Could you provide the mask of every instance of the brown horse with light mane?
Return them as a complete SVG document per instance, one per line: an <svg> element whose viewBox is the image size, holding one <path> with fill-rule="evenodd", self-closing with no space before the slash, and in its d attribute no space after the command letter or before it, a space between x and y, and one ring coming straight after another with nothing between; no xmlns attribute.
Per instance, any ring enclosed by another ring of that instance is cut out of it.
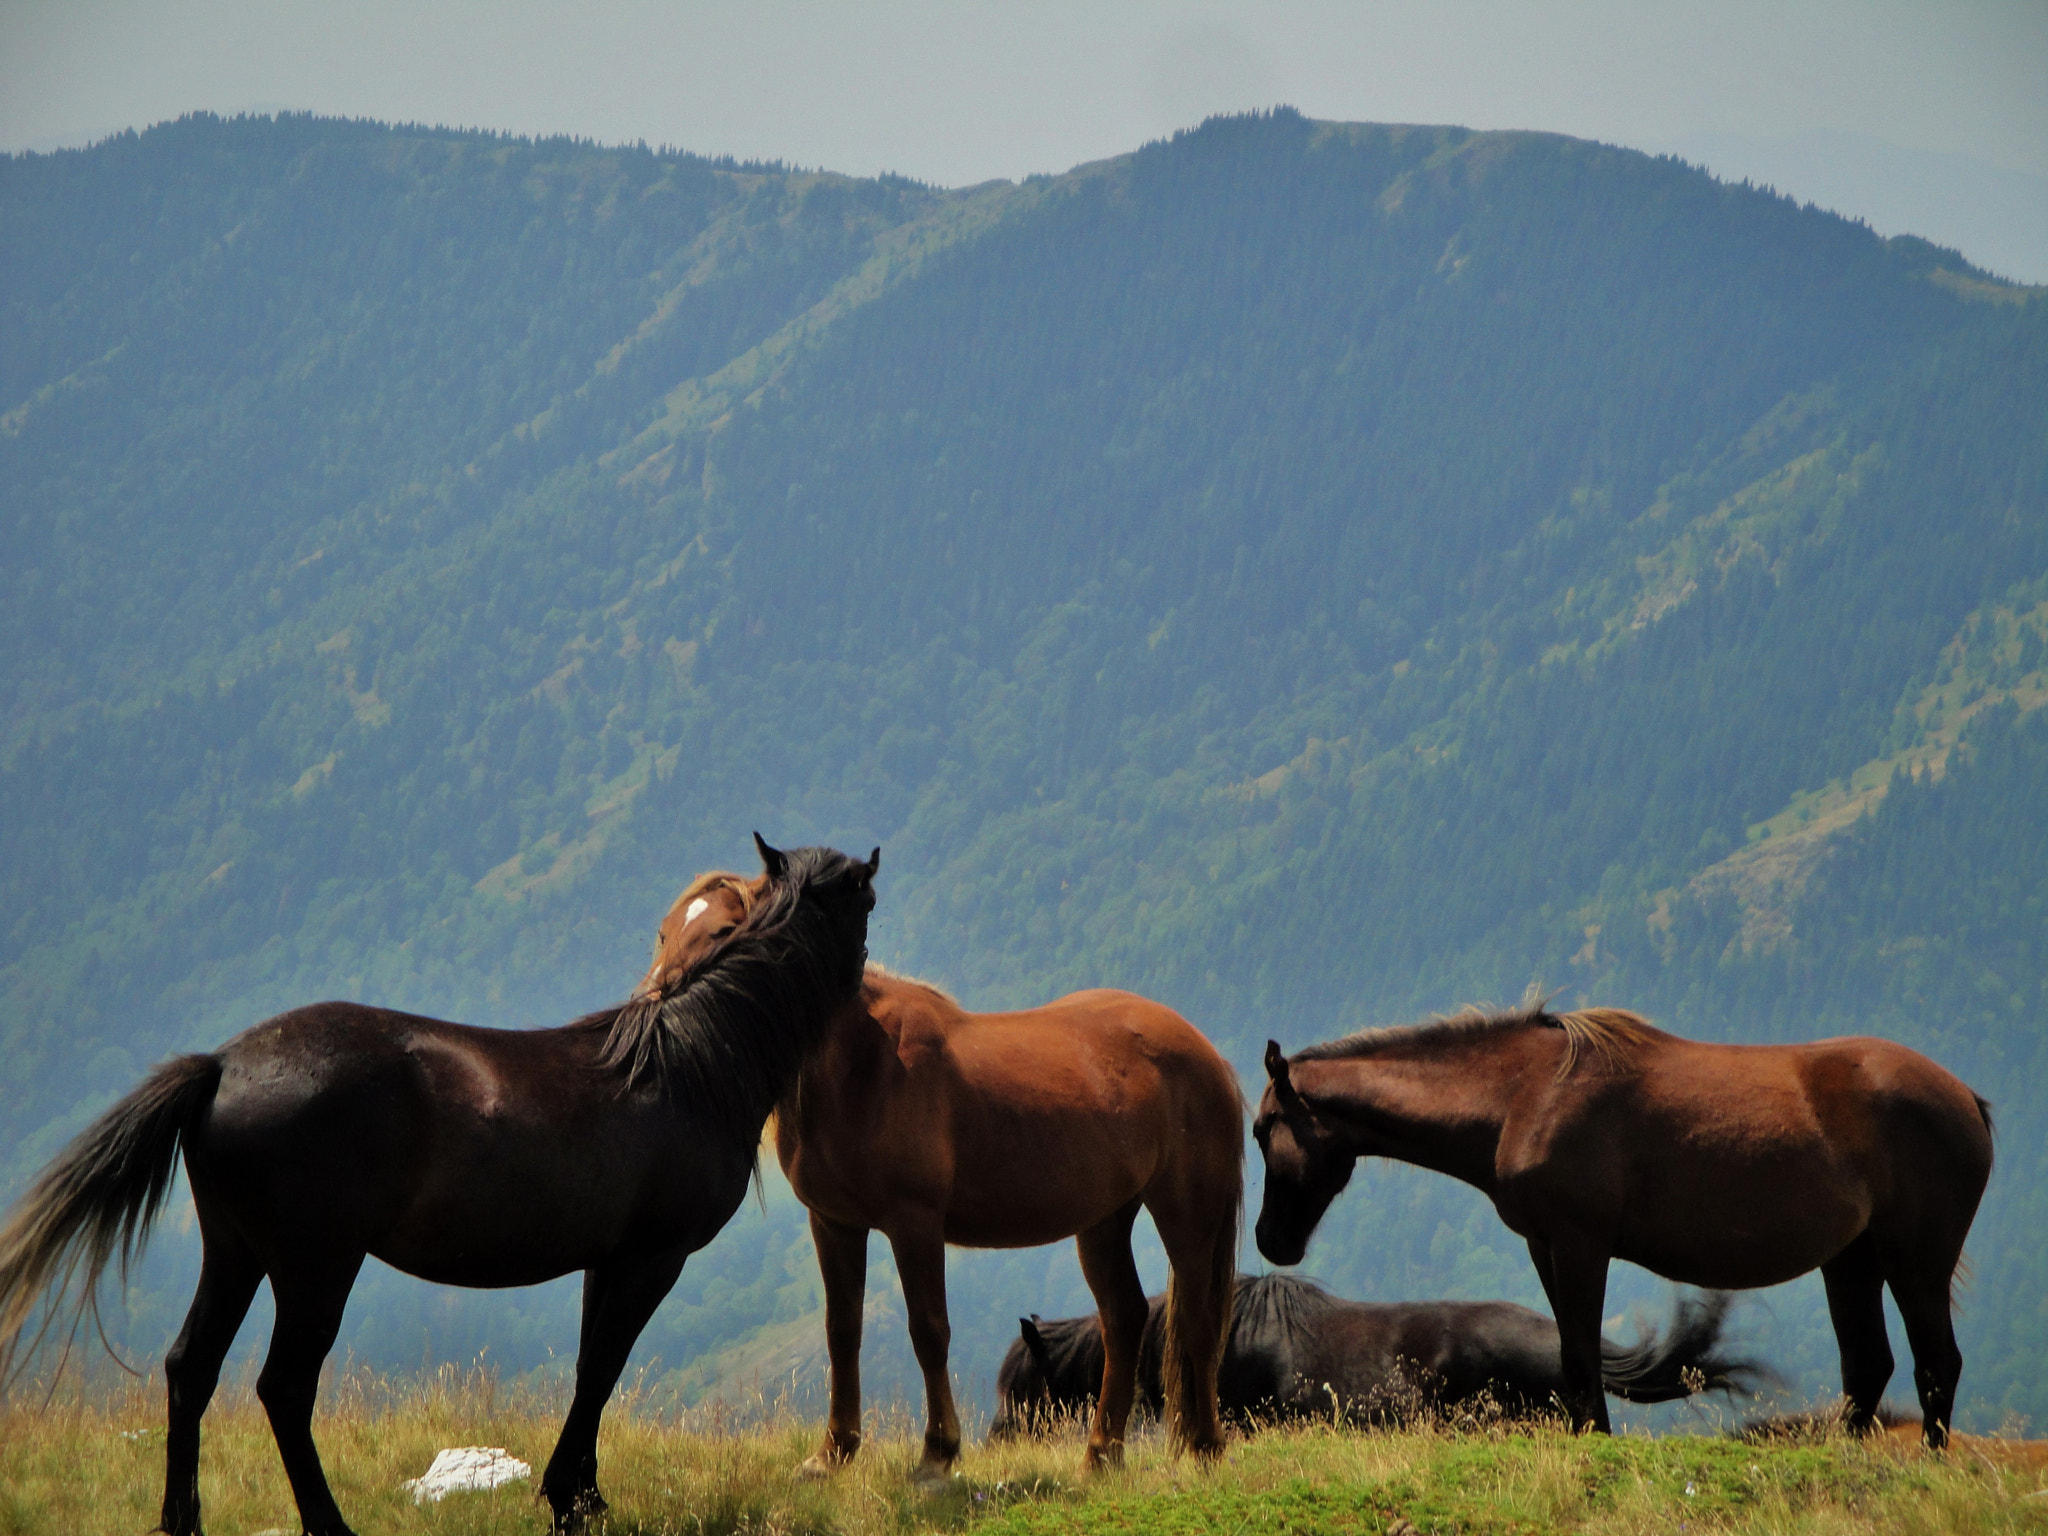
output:
<svg viewBox="0 0 2048 1536"><path fill-rule="evenodd" d="M1538 1002L1512 1011L1469 1013L1408 1028L1369 1030L1287 1056L1267 1043L1268 1082L1253 1129L1268 1169L1257 1246L1273 1263L1299 1263L1312 1231L1361 1156L1385 1156L1454 1175L1489 1195L1507 1226L1524 1237L1559 1324L1569 1409L1579 1428L1609 1429L1600 1380L1600 1328L1609 1260L1623 1258L1670 1279L1722 1290L1770 1286L1820 1268L1837 1334L1851 1427L1868 1428L1895 1363L1886 1336L1881 1291L1890 1285L1912 1347L1926 1443L1944 1445L1962 1363L1951 1326L1951 1285L1993 1161L1992 1126L1987 1103L1933 1061L1889 1041L1854 1037L1787 1046L1733 1046L1680 1040L1619 1009L1553 1014Z"/></svg>
<svg viewBox="0 0 2048 1536"><path fill-rule="evenodd" d="M860 996L834 1014L821 1047L777 1106L774 1135L781 1166L808 1209L825 1288L831 1391L825 1442L803 1470L819 1476L852 1458L860 1444L859 1352L869 1232L879 1229L893 1248L929 1409L919 1482L947 1477L960 1451L960 1429L948 1378L944 1246L1024 1247L1076 1237L1084 1275L1099 1305L1106 1347L1103 1379L1086 1455L1089 1468L1119 1463L1148 1309L1129 1240L1139 1209L1150 1211L1173 1268L1167 1312L1166 1390L1176 1442L1203 1457L1222 1449L1216 1378L1230 1312L1242 1196L1243 1105L1234 1074L1207 1039L1169 1008L1122 991L1087 990L1030 1011L971 1015L938 989L870 967ZM759 883L716 872L691 883L663 923L645 987L656 988L745 917Z"/></svg>

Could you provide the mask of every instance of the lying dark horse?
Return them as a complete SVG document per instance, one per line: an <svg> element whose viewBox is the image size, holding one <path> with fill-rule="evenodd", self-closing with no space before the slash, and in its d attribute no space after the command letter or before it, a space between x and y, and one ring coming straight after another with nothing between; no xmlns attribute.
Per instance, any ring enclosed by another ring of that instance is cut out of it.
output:
<svg viewBox="0 0 2048 1536"><path fill-rule="evenodd" d="M1257 1246L1275 1264L1299 1263L1313 1229L1362 1156L1386 1156L1448 1173L1487 1193L1505 1224L1524 1237L1559 1324L1569 1408L1577 1427L1608 1428L1600 1374L1600 1327L1609 1260L1621 1257L1672 1280L1721 1290L1769 1286L1820 1268L1837 1334L1851 1428L1868 1427L1893 1368L1881 1295L1890 1286L1911 1345L1927 1444L1944 1444L1962 1363L1951 1324L1951 1285L1993 1161L1989 1106L1952 1075L1922 1055L1881 1039L1849 1038L1786 1046L1723 1046L1678 1039L1619 1009L1553 1014L1539 1004L1363 1033L1287 1056L1268 1042L1268 1082L1253 1129L1268 1169Z"/></svg>
<svg viewBox="0 0 2048 1536"><path fill-rule="evenodd" d="M586 1276L573 1406L540 1484L561 1530L602 1505L595 1478L598 1419L638 1334L691 1255L722 1229L743 1198L767 1113L797 1075L826 1019L860 988L877 856L862 864L825 848L780 853L762 844L763 891L741 924L657 990L558 1030L492 1031L338 1002L297 1009L251 1028L214 1053L169 1060L69 1146L40 1177L0 1232L0 1343L11 1356L38 1294L83 1269L84 1302L117 1251L124 1263L145 1238L183 1152L203 1241L202 1275L187 1320L165 1359L170 1411L162 1530L181 1536L199 1531L199 1425L229 1346L262 1279L270 1279L277 1321L258 1384L307 1533L346 1533L309 1432L318 1374L366 1254L434 1282L483 1287L530 1285L581 1268Z"/></svg>
<svg viewBox="0 0 2048 1536"><path fill-rule="evenodd" d="M1300 1276L1239 1276L1219 1384L1222 1410L1241 1429L1278 1421L1342 1418L1351 1423L1398 1423L1417 1413L1454 1408L1482 1397L1507 1417L1528 1418L1555 1411L1565 1389L1558 1332L1553 1320L1527 1307L1504 1302L1367 1303L1343 1300ZM1042 1430L1091 1406L1102 1376L1103 1346L1098 1318L1025 1319L999 1370L993 1440ZM1631 1348L1601 1340L1602 1374L1606 1390L1639 1404L1672 1401L1705 1391L1748 1391L1759 1368L1715 1353L1729 1297L1711 1292L1701 1301L1681 1300L1666 1335L1649 1332ZM1139 1400L1156 1416L1162 1401L1159 1361L1164 1298L1154 1296L1138 1362Z"/></svg>

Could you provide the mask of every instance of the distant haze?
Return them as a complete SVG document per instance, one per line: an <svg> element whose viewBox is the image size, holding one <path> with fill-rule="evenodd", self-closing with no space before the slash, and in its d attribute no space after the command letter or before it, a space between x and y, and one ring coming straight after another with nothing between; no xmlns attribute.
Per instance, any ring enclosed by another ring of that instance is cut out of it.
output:
<svg viewBox="0 0 2048 1536"><path fill-rule="evenodd" d="M889 169L947 186L1052 171L1123 151L1215 112L1288 102L1314 117L1545 129L1685 155L1730 178L1760 181L1895 232L1920 233L2012 279L2048 282L2048 7L2037 3L1691 3L1650 8L1614 0L1549 5L1294 3L1076 3L660 4L647 0L574 8L523 0L334 4L305 0L8 0L0 6L0 149L54 149L201 109L226 113L287 107L332 114L654 143L870 174Z"/></svg>
<svg viewBox="0 0 2048 1536"><path fill-rule="evenodd" d="M1681 135L1661 146L1727 180L1750 180L1799 199L1862 218L1881 234L1915 233L1960 250L1979 266L2020 282L2048 283L2048 177L2000 168L1970 155L1910 150L1864 136L1829 130L1813 130L1772 138L1716 131Z"/></svg>

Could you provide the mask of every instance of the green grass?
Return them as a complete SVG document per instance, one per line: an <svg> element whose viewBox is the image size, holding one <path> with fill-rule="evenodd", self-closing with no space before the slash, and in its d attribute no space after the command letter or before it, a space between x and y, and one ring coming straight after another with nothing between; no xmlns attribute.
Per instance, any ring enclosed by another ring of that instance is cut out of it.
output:
<svg viewBox="0 0 2048 1536"><path fill-rule="evenodd" d="M1078 1438L970 1450L953 1487L921 1494L906 1480L918 1447L909 1415L883 1415L856 1465L827 1484L796 1483L790 1474L815 1444L817 1426L757 1402L740 1426L711 1411L661 1415L629 1395L609 1413L600 1452L613 1536L876 1536L971 1529L979 1536L1253 1536L1257 1533L1387 1533L1406 1523L1422 1533L1920 1533L2048 1532L2048 1459L2036 1442L1973 1441L1946 1456L1834 1437L1766 1448L1706 1437L1575 1438L1558 1432L1457 1434L1433 1429L1368 1435L1301 1429L1234 1442L1223 1464L1204 1468L1172 1456L1155 1433L1134 1439L1125 1471L1084 1478ZM338 1499L358 1532L530 1536L547 1528L530 1482L417 1508L399 1487L446 1445L499 1444L539 1468L554 1440L560 1406L539 1392L503 1390L488 1374L446 1372L413 1384L349 1374L327 1393L315 1428ZM164 1436L158 1390L138 1387L51 1401L25 1395L0 1410L0 1533L139 1533L155 1523ZM206 1422L201 1479L212 1536L299 1530L266 1422L245 1385L225 1392Z"/></svg>

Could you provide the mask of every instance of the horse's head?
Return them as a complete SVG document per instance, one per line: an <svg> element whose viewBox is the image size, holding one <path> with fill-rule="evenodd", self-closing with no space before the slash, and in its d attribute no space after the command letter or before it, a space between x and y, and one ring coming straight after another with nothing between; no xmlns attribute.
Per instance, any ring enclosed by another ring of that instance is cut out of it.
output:
<svg viewBox="0 0 2048 1536"><path fill-rule="evenodd" d="M1289 1060L1274 1041L1268 1041L1264 1060L1269 1077L1252 1130L1265 1162L1264 1198L1255 1231L1258 1250L1271 1262L1288 1266L1301 1262L1309 1240L1331 1202L1348 1183L1356 1163L1356 1149L1328 1123L1295 1085Z"/></svg>
<svg viewBox="0 0 2048 1536"><path fill-rule="evenodd" d="M865 862L826 848L800 849L786 854L768 845L755 832L754 840L764 865L763 896L773 901L778 888L790 882L824 917L834 933L836 945L850 967L843 978L849 991L858 989L867 961L866 941L868 922L877 900L873 882L879 867L879 846Z"/></svg>
<svg viewBox="0 0 2048 1536"><path fill-rule="evenodd" d="M650 967L634 995L656 997L693 970L756 909L774 883L786 878L790 855L767 844L755 835L763 863L763 874L750 878L726 871L712 871L695 877L678 897L658 928ZM866 919L876 903L873 882L879 863L878 848L866 862L833 854L834 867L812 892L850 936L859 938L864 953Z"/></svg>
<svg viewBox="0 0 2048 1536"><path fill-rule="evenodd" d="M651 964L635 996L659 996L669 984L687 974L752 911L767 877L750 880L731 872L715 871L697 876L678 897L658 928Z"/></svg>

